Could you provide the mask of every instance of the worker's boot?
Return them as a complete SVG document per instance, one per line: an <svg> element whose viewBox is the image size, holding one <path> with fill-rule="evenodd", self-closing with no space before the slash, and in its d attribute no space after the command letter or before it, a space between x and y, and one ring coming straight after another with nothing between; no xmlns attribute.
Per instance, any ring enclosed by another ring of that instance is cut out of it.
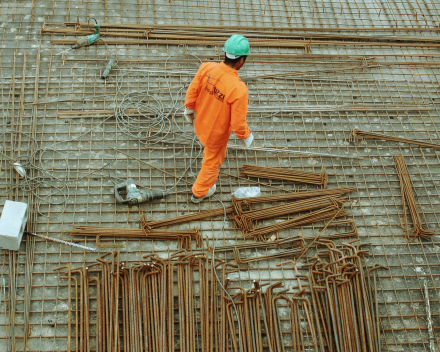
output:
<svg viewBox="0 0 440 352"><path fill-rule="evenodd" d="M194 194L192 195L191 200L194 203L200 203L204 199L211 196L215 193L216 189L216 185L214 184L208 191L207 195L203 197L198 198L194 196Z"/></svg>

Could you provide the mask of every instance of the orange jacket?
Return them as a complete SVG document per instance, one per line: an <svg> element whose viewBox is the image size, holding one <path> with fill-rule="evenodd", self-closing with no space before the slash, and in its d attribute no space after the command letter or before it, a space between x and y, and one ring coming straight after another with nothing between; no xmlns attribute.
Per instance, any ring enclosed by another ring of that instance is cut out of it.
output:
<svg viewBox="0 0 440 352"><path fill-rule="evenodd" d="M248 105L248 90L245 84L240 79L236 70L230 68L222 62L220 64L216 63L205 63L201 65L196 75L187 90L185 101L185 107L196 112L196 117L194 122L195 132L203 146L213 147L223 145L228 142L231 130L236 134L239 139L244 139L248 137L250 133L246 120L247 109Z"/></svg>

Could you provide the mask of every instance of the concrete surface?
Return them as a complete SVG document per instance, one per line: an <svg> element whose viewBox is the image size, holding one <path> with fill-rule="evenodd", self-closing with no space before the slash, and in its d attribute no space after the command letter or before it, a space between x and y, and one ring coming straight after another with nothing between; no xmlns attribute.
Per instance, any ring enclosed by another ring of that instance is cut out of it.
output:
<svg viewBox="0 0 440 352"><path fill-rule="evenodd" d="M126 136L114 119L90 114L79 117L78 112L115 108L116 79L120 79L120 92L148 90L151 96L149 107L171 106L171 97L183 101L184 93L181 88L189 83L198 65L196 61L185 61L182 47L113 45L86 48L55 56L68 46L51 45L50 39L63 39L60 35L39 35L42 26L64 28L64 22L86 21L89 16L108 23L238 25L313 27L357 27L357 34L370 35L362 28L377 27L377 34L405 35L400 32L381 32L379 28L438 27L440 4L429 1L370 1L366 0L298 1L148 1L13 1L1 2L0 13L1 141L1 151L32 162L35 179L31 185L23 183L11 190L20 180L4 155L0 165L0 205L8 199L31 203L33 232L72 241L67 232L72 224L136 227L141 214L155 220L221 206L214 198L195 206L185 194L172 195L163 200L129 208L114 202L111 174L115 182L131 177L141 184L156 190L172 186L175 180L109 148L114 147L179 176L189 165L191 148L159 144L145 148L145 136ZM308 105L379 104L390 106L385 110L280 112L270 119L256 113L248 118L258 146L281 147L327 153L363 156L363 160L313 158L229 150L222 170L235 175L242 164L299 168L318 172L325 165L329 174L329 187L352 186L358 189L350 197L352 219L356 221L361 242L371 244L365 262L370 268L375 262L390 267L389 271L380 271L379 292L383 351L429 351L429 346L421 279L428 279L435 333L438 340L440 308L438 290L440 283L439 261L440 243L436 234L431 241L408 243L400 226L403 215L400 187L393 157L397 152L405 156L424 224L439 233L439 202L440 171L438 150L382 141L369 141L362 146L348 140L352 129L370 130L439 143L438 49L387 47L333 46L313 46L311 54L334 55L338 57L302 58L300 49L254 49L253 54L289 54L288 59L257 64L251 56L240 74L254 75L279 71L313 71L349 68L352 62L360 66L364 57L373 57L379 63L397 63L393 66L313 73L294 79L287 78L249 83L250 107L282 106L286 98L289 106ZM49 351L66 349L67 321L67 285L52 269L65 265L77 266L93 262L97 255L38 239L35 248L27 351ZM281 259L247 264L249 270L230 277L248 289L254 279L273 282L283 279L287 287L295 285L293 270L275 266ZM0 261L0 350L7 351L10 345L8 303L10 279L10 254L4 251ZM16 349L23 350L26 243L22 243L17 259ZM172 242L126 240L122 255L127 261L136 262L145 254L154 251L165 257L178 248ZM219 234L222 218L179 226L198 226L207 239L220 235L221 244L242 242L241 235L228 220L224 233ZM218 195L229 206L231 193L240 186L254 185L222 176L217 183ZM184 50L205 60L214 59L221 48L189 47ZM323 225L285 231L279 236L316 234ZM106 81L99 79L110 57L120 62ZM431 110L392 110L402 103L426 104ZM431 62L430 66L407 66L404 61ZM287 189L314 189L303 185L278 184ZM191 131L177 114L175 120L182 129ZM200 156L191 170L195 176L201 164ZM170 120L165 127L177 131L174 121ZM93 241L80 240L81 244L97 247ZM181 192L189 187L181 182L176 189ZM407 35L438 35L427 31ZM276 193L269 188L262 188L263 194ZM267 254L248 251L247 256ZM171 56L165 75L165 59ZM136 62L123 62L127 58L140 60ZM186 179L194 180L189 170ZM100 248L99 256L109 250ZM10 129L27 134L9 133Z"/></svg>

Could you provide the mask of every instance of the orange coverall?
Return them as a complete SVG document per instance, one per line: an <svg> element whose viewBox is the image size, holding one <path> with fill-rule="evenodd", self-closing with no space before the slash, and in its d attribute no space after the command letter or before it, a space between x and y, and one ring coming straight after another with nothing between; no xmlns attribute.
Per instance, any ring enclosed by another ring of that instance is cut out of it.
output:
<svg viewBox="0 0 440 352"><path fill-rule="evenodd" d="M219 169L223 162L226 154L227 144L232 130L239 139L246 139L250 134L246 119L248 103L248 89L239 77L237 71L227 66L223 63L205 63L201 65L196 75L187 90L185 101L185 108L196 111L196 117L194 123L195 132L200 141L204 146L204 156L201 170L192 188L194 196L199 198L206 196L208 191L215 183L218 177Z"/></svg>

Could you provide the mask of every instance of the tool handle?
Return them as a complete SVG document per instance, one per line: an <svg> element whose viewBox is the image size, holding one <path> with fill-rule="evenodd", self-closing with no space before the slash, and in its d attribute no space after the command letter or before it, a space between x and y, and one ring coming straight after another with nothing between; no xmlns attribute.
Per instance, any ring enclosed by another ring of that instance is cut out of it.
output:
<svg viewBox="0 0 440 352"><path fill-rule="evenodd" d="M90 45L88 37L89 36L85 37L84 37L77 40L76 44L76 48L82 47Z"/></svg>
<svg viewBox="0 0 440 352"><path fill-rule="evenodd" d="M119 192L126 189L126 182L121 182L123 183L116 184L114 190L116 201L119 203L127 203L127 201L122 198Z"/></svg>
<svg viewBox="0 0 440 352"><path fill-rule="evenodd" d="M78 40L76 43L77 48L82 47L88 46L92 44L100 39L100 37L99 33L94 33L96 34L89 35Z"/></svg>
<svg viewBox="0 0 440 352"><path fill-rule="evenodd" d="M136 192L131 195L128 199L124 201L124 203L128 203L130 205L136 205L145 202L149 202L157 199L161 199L167 196L169 192L163 191L148 192L140 190L137 190Z"/></svg>
<svg viewBox="0 0 440 352"><path fill-rule="evenodd" d="M167 197L169 193L165 191L156 191L154 192L148 192L148 200L151 201L157 199L161 199Z"/></svg>

